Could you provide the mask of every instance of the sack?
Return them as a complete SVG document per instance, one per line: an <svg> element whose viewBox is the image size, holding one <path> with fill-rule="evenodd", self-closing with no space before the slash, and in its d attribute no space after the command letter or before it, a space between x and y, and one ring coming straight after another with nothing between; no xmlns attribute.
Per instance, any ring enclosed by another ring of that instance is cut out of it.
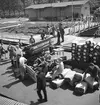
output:
<svg viewBox="0 0 100 105"><path fill-rule="evenodd" d="M71 72L71 69L67 68L66 68L62 71L61 75L62 74L64 78L65 78L65 77L70 70Z"/></svg>
<svg viewBox="0 0 100 105"><path fill-rule="evenodd" d="M67 83L68 82L72 87L73 85L73 81L74 75L77 73L75 71L71 71L71 70L65 75L65 79Z"/></svg>
<svg viewBox="0 0 100 105"><path fill-rule="evenodd" d="M52 81L51 84L53 88L57 88L61 86L64 82L64 79L56 79Z"/></svg>
<svg viewBox="0 0 100 105"><path fill-rule="evenodd" d="M85 93L86 93L88 85L87 83L82 81L83 82L78 83L75 87L74 93L75 91L75 93L83 95Z"/></svg>
<svg viewBox="0 0 100 105"><path fill-rule="evenodd" d="M88 84L91 89L97 89L99 85L100 84L96 81L95 80L92 76L91 78L91 75L87 73L86 76L85 80Z"/></svg>
<svg viewBox="0 0 100 105"><path fill-rule="evenodd" d="M82 76L78 74L75 74L73 80L73 84L74 84L78 83L82 81Z"/></svg>

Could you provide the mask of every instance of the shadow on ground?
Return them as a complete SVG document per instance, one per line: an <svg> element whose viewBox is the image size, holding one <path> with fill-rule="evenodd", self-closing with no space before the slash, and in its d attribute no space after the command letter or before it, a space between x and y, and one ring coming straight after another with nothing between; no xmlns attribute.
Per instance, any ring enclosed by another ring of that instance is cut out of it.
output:
<svg viewBox="0 0 100 105"><path fill-rule="evenodd" d="M5 60L0 61L0 65L4 65L11 62L10 61L9 59L5 59Z"/></svg>
<svg viewBox="0 0 100 105"><path fill-rule="evenodd" d="M35 82L29 77L30 78L23 80L25 81L20 81L27 87L34 84Z"/></svg>
<svg viewBox="0 0 100 105"><path fill-rule="evenodd" d="M16 81L15 81L6 85L5 85L2 87L9 88L14 85L22 81L18 80Z"/></svg>
<svg viewBox="0 0 100 105"><path fill-rule="evenodd" d="M11 70L10 70L6 71L7 72L0 74L3 75L9 74L14 72Z"/></svg>
<svg viewBox="0 0 100 105"><path fill-rule="evenodd" d="M30 101L30 104L28 105L38 105L44 103L46 102L40 102L36 101L38 102Z"/></svg>
<svg viewBox="0 0 100 105"><path fill-rule="evenodd" d="M30 105L39 105L39 102L35 102L34 104L34 101L30 101Z"/></svg>
<svg viewBox="0 0 100 105"><path fill-rule="evenodd" d="M14 67L10 66L8 67L6 72L1 74L1 75L5 75L8 74L13 73L13 68Z"/></svg>

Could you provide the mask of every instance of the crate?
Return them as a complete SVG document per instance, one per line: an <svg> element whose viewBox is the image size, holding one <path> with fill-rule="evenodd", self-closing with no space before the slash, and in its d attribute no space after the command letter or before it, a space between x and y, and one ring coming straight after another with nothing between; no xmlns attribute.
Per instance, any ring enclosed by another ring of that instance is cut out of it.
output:
<svg viewBox="0 0 100 105"><path fill-rule="evenodd" d="M89 50L89 52L93 52L94 50L95 49L91 47Z"/></svg>
<svg viewBox="0 0 100 105"><path fill-rule="evenodd" d="M77 56L81 56L82 54L82 52L77 52Z"/></svg>
<svg viewBox="0 0 100 105"><path fill-rule="evenodd" d="M89 56L83 56L82 59L83 62L89 62Z"/></svg>
<svg viewBox="0 0 100 105"><path fill-rule="evenodd" d="M73 47L77 47L77 44L76 43L72 43L71 47L72 46Z"/></svg>
<svg viewBox="0 0 100 105"><path fill-rule="evenodd" d="M93 47L93 49L95 45L96 44L92 43L91 42L90 47Z"/></svg>
<svg viewBox="0 0 100 105"><path fill-rule="evenodd" d="M86 43L85 41L86 45L90 46L91 42L92 41L86 41Z"/></svg>
<svg viewBox="0 0 100 105"><path fill-rule="evenodd" d="M84 46L83 44L83 49L87 49L88 47L89 46L85 44Z"/></svg>
<svg viewBox="0 0 100 105"><path fill-rule="evenodd" d="M94 48L95 52L100 52L100 46L98 45Z"/></svg>
<svg viewBox="0 0 100 105"><path fill-rule="evenodd" d="M75 49L74 51L73 49L71 53L76 53Z"/></svg>
<svg viewBox="0 0 100 105"><path fill-rule="evenodd" d="M71 59L73 60L77 60L77 57L76 56L72 56Z"/></svg>
<svg viewBox="0 0 100 105"><path fill-rule="evenodd" d="M100 61L100 57L98 56L94 56L93 59L93 63L98 64Z"/></svg>

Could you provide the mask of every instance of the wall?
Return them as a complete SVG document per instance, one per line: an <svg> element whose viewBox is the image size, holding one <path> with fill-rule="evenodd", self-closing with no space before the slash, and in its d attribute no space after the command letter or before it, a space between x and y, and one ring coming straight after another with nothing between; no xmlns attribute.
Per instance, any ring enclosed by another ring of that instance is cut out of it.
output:
<svg viewBox="0 0 100 105"><path fill-rule="evenodd" d="M37 12L36 11L38 10L30 9L26 9L26 13L28 16L30 20L37 18Z"/></svg>
<svg viewBox="0 0 100 105"><path fill-rule="evenodd" d="M56 9L52 8L45 8L43 12L42 11L42 16L45 17L55 17L56 15Z"/></svg>
<svg viewBox="0 0 100 105"><path fill-rule="evenodd" d="M49 18L53 17L54 19L54 17L58 19L65 19L67 17L72 17L72 6L66 6L68 7L56 8L49 8L51 7L47 8L34 10L35 9L28 9L27 12L28 16L29 14L29 18L40 18L38 19L43 18ZM73 12L74 14L77 13L80 15L83 14L85 16L89 16L90 14L90 7L88 3L85 4L81 6L82 5L77 5L73 6Z"/></svg>

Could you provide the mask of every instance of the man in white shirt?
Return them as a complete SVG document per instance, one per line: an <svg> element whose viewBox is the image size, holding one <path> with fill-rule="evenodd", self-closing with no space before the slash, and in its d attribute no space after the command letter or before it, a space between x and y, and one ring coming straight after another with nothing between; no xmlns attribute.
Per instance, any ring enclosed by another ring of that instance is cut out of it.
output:
<svg viewBox="0 0 100 105"><path fill-rule="evenodd" d="M56 67L55 68L54 74L52 75L52 79L53 79L57 76L63 72L64 68L64 63L62 62L62 58L58 58L58 63Z"/></svg>
<svg viewBox="0 0 100 105"><path fill-rule="evenodd" d="M23 54L22 49L18 46L20 45L16 45L16 56L17 54L16 59L16 65L18 69L19 67L19 59L22 55L23 57Z"/></svg>
<svg viewBox="0 0 100 105"><path fill-rule="evenodd" d="M27 60L25 57L21 56L19 59L19 66L20 70L19 70L21 77L22 81L24 78L24 74L26 71L26 64L24 64L28 61Z"/></svg>
<svg viewBox="0 0 100 105"><path fill-rule="evenodd" d="M58 72L61 73L63 72L64 68L64 63L62 62L62 58L58 58L59 63L58 68Z"/></svg>

